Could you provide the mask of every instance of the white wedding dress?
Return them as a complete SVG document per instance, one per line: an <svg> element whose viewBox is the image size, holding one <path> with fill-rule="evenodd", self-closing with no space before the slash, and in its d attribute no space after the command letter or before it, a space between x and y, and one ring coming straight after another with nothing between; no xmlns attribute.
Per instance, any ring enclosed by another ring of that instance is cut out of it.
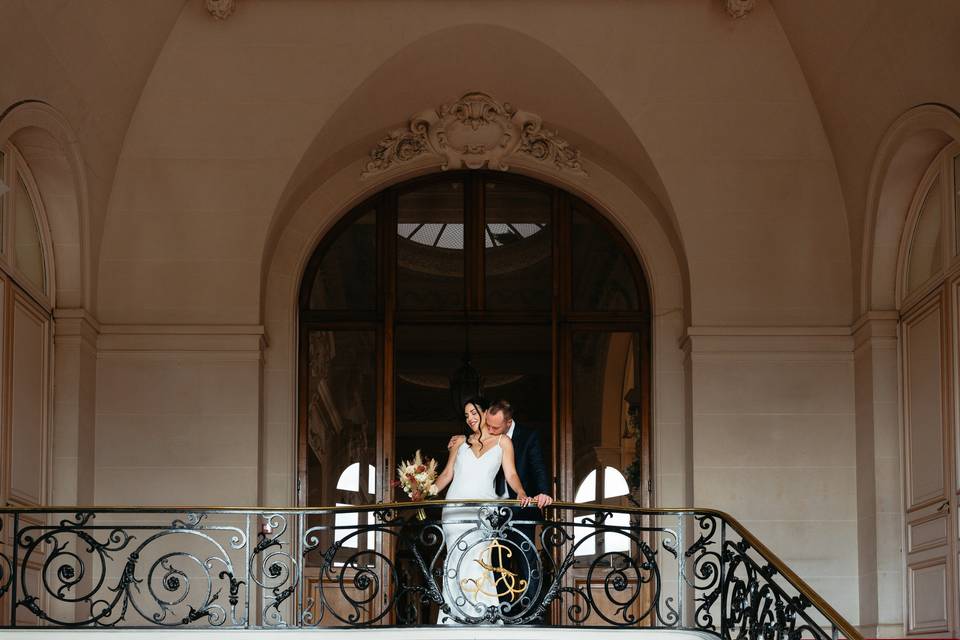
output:
<svg viewBox="0 0 960 640"><path fill-rule="evenodd" d="M442 522L447 554L444 565L442 591L444 602L450 606L451 613L459 618L482 617L489 606L498 606L497 585L492 572L484 566L491 566L491 544L489 523L480 520L481 507L477 506L443 507ZM460 445L454 468L454 474L446 496L446 500L499 500L494 487L495 478L501 467L503 452L498 438L497 443L478 458L466 442ZM459 624L441 610L438 619L438 624Z"/></svg>

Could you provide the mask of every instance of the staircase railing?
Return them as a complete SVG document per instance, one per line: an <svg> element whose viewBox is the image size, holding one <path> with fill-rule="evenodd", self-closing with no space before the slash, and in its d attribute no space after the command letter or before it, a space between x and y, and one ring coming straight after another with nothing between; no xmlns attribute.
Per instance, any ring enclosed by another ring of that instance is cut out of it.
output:
<svg viewBox="0 0 960 640"><path fill-rule="evenodd" d="M794 640L801 638L863 640L857 631L747 529L728 514L713 509L644 509L593 504L555 503L542 514L534 509L519 509L516 502L432 501L328 508L291 509L166 507L133 509L99 507L0 509L0 627L203 628L356 627L436 624L442 618L454 623L677 629L702 631L724 639Z"/></svg>

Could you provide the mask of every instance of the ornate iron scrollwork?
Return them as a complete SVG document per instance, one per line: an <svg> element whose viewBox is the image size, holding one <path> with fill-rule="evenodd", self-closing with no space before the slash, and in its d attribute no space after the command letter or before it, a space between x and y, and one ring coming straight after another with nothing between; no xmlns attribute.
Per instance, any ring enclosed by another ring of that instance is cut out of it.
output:
<svg viewBox="0 0 960 640"><path fill-rule="evenodd" d="M551 625L695 629L729 640L794 640L804 637L831 640L841 635L860 640L852 629L737 523L720 512L688 510L667 511L588 505L554 504L548 518L524 519L525 512L507 503L444 503L444 518L435 503L273 511L217 510L172 511L157 509L62 512L1 510L0 528L11 528L7 546L0 546L0 605L10 612L10 625L21 625L30 614L43 625L65 627L169 627L254 628L433 624L443 617L456 624ZM833 620L826 630L815 622L817 612ZM416 516L422 507L431 514L425 520Z"/></svg>

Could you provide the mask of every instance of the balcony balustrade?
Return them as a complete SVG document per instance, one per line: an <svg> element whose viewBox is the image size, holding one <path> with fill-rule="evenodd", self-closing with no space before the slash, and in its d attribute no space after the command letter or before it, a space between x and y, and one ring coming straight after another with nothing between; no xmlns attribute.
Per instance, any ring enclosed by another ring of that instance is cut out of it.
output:
<svg viewBox="0 0 960 640"><path fill-rule="evenodd" d="M591 504L556 503L542 513L518 508L516 502L429 502L313 509L99 508L0 509L0 626L78 628L318 629L436 625L442 616L454 624L685 630L727 639L793 640L801 638L862 640L859 633L737 521L723 512L707 509L644 509ZM457 520L441 519L442 507L460 507Z"/></svg>

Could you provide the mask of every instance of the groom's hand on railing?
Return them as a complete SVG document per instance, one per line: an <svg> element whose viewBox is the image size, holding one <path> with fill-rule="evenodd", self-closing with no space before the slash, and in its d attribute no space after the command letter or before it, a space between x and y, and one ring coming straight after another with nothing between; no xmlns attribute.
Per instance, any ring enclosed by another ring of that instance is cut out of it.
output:
<svg viewBox="0 0 960 640"><path fill-rule="evenodd" d="M535 502L537 507L541 510L553 503L554 499L550 496L542 493L532 498L532 502Z"/></svg>

